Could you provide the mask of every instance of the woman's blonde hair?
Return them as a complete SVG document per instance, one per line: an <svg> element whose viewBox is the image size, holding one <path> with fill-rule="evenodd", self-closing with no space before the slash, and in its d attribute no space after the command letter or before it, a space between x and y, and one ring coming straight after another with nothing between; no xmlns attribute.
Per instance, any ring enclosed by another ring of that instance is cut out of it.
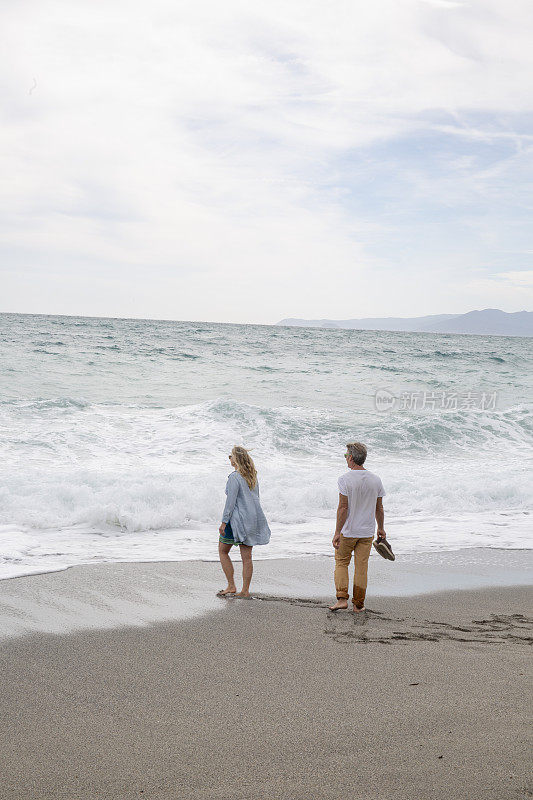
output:
<svg viewBox="0 0 533 800"><path fill-rule="evenodd" d="M238 446L234 446L232 449L231 454L237 466L238 471L246 481L250 489L253 489L257 483L257 472L253 461L248 451L244 447Z"/></svg>

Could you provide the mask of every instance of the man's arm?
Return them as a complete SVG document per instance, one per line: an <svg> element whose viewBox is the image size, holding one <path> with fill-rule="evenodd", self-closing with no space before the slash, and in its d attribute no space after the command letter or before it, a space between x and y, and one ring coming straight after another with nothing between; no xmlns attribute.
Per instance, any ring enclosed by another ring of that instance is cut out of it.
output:
<svg viewBox="0 0 533 800"><path fill-rule="evenodd" d="M335 549L339 548L341 536L341 531L346 521L348 514L348 497L340 493L339 494L339 502L337 511L336 528L332 542Z"/></svg>
<svg viewBox="0 0 533 800"><path fill-rule="evenodd" d="M378 496L376 503L375 516L377 523L377 538L386 538L386 534L384 528L384 512L382 498Z"/></svg>

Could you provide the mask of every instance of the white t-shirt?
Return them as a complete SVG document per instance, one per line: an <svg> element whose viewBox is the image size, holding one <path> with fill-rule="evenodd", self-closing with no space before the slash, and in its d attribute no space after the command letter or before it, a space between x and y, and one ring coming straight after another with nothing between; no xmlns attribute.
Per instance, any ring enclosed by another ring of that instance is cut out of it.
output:
<svg viewBox="0 0 533 800"><path fill-rule="evenodd" d="M348 497L348 515L341 532L343 536L348 537L368 538L374 536L375 530L375 514L377 498L386 495L381 479L373 473L365 469L351 469L338 478L338 487L340 494Z"/></svg>

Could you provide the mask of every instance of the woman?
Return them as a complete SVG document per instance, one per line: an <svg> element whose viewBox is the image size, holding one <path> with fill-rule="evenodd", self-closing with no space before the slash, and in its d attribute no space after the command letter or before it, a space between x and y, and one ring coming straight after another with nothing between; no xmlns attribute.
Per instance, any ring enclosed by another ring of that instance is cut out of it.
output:
<svg viewBox="0 0 533 800"><path fill-rule="evenodd" d="M219 532L219 555L221 564L227 580L227 587L219 592L220 596L235 596L245 598L249 597L249 589L253 571L252 554L252 546L268 544L271 534L267 521L260 505L257 475L253 460L244 447L234 446L229 457L234 472L229 475L225 491L227 496ZM238 594L235 586L233 565L229 553L233 545L239 545L243 568L243 590Z"/></svg>

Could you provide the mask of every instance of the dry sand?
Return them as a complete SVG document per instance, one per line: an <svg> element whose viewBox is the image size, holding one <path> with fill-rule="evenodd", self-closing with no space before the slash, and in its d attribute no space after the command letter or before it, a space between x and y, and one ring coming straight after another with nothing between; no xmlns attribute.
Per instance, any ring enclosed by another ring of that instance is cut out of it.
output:
<svg viewBox="0 0 533 800"><path fill-rule="evenodd" d="M317 587L324 589L332 565L322 560L294 561L278 563L276 580L271 561L257 566L255 588L292 585L292 592L264 593L249 601L213 599L212 590L219 573L215 564L104 565L4 582L0 585L0 622L11 635L1 642L2 710L0 749L3 800L107 800L201 798L208 800L441 800L508 800L533 796L533 786L528 783L528 719L531 672L528 659L532 634L530 589L521 585L398 597L370 594L366 613L330 612L323 606L328 596L303 591L297 575L314 575ZM160 610L164 597L177 599L181 585L188 615L193 612L190 585L196 598L209 591L209 612L178 621L156 622L152 611L141 618L134 611L142 601ZM80 609L94 606L98 624L106 619L101 596L123 598L119 616L123 622L128 608L137 627L93 629ZM49 629L72 626L77 610L83 618L78 631L67 633L23 632L46 622L44 610L38 619L39 597L50 616ZM429 557L418 573L439 572ZM141 586L141 576L150 582L133 600L133 586ZM373 562L374 576L390 565ZM74 606L68 616L69 591ZM53 597L59 598L53 620Z"/></svg>

